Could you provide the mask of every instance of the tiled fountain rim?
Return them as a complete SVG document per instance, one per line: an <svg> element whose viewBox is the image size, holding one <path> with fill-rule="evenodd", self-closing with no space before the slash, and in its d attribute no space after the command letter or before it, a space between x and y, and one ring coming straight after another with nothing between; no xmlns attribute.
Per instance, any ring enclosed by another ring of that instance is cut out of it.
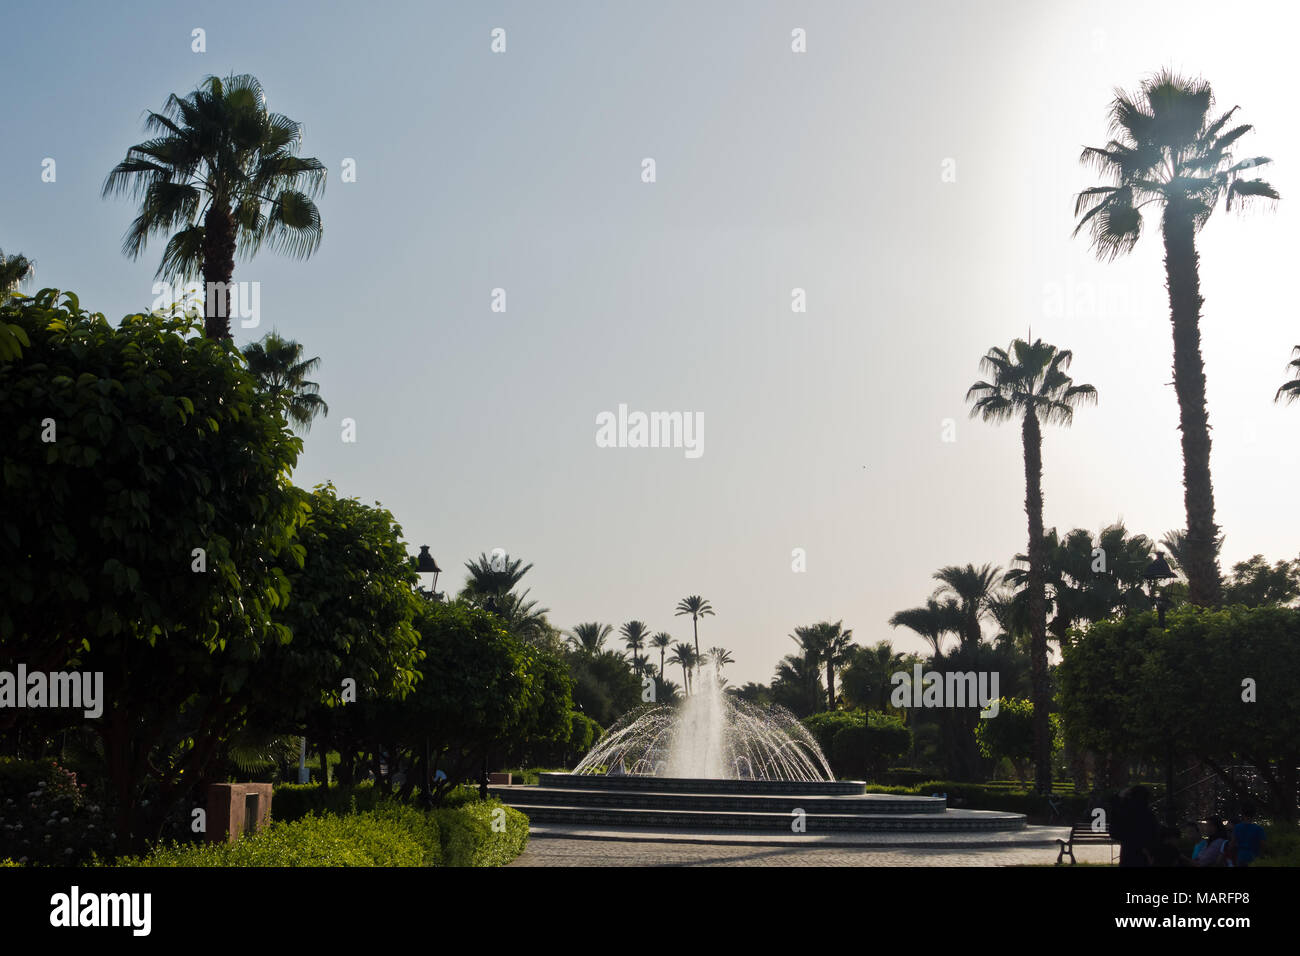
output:
<svg viewBox="0 0 1300 956"><path fill-rule="evenodd" d="M867 785L862 781L798 781L688 778L630 775L604 775L557 773L539 773L539 786L595 790L611 790L705 794L770 794L800 796L848 795L863 795ZM915 800L930 800L935 798L916 797Z"/></svg>

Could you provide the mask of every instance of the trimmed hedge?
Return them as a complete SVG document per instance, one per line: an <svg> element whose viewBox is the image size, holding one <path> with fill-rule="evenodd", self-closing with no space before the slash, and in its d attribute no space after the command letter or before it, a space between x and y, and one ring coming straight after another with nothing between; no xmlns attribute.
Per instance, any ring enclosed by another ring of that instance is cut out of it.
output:
<svg viewBox="0 0 1300 956"><path fill-rule="evenodd" d="M528 822L524 815L494 800L428 811L388 802L366 812L321 815L311 812L292 822L277 821L234 844L162 845L144 857L124 858L115 865L138 867L228 867L371 866L417 867L422 866L499 866L512 861L527 844ZM504 829L494 829L494 821L504 822Z"/></svg>
<svg viewBox="0 0 1300 956"><path fill-rule="evenodd" d="M469 803L454 809L437 809L432 812L439 827L443 865L457 867L488 867L506 865L523 852L528 840L529 821L525 815L494 800ZM504 831L495 831L493 825L496 820L504 823Z"/></svg>
<svg viewBox="0 0 1300 956"><path fill-rule="evenodd" d="M350 813L374 811L379 805L382 794L373 786L373 782L368 781L354 786L335 785L325 788L316 783L300 784L279 784L274 787L271 808L272 818L277 821L291 822L313 814L319 815L328 814L342 815Z"/></svg>
<svg viewBox="0 0 1300 956"><path fill-rule="evenodd" d="M1030 791L1010 789L1004 785L971 784L953 781L931 780L912 786L868 786L868 792L926 796L938 793L947 795L948 806L954 808L1004 811L1024 814L1032 819L1046 820L1049 816L1047 800L1045 796ZM1095 801L1088 795L1056 792L1051 795L1060 808L1056 821L1067 824L1086 819Z"/></svg>

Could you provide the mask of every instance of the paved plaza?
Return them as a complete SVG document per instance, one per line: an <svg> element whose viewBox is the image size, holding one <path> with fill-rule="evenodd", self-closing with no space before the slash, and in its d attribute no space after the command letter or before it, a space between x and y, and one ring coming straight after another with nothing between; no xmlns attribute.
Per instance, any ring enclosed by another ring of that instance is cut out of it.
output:
<svg viewBox="0 0 1300 956"><path fill-rule="evenodd" d="M950 838L945 846L926 845L900 835L893 841L874 835L871 840L829 839L799 835L781 836L727 833L684 833L668 835L647 832L583 830L535 827L526 850L511 866L1007 866L1052 864L1056 858L1055 837L1067 834L1069 828L1033 827L999 840ZM1112 850L1104 845L1087 845L1074 849L1079 863L1110 863Z"/></svg>

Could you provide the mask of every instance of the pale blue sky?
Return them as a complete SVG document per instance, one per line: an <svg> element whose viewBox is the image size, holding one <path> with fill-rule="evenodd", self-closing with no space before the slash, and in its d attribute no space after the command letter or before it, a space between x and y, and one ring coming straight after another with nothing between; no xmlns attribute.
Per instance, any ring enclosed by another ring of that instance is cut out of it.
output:
<svg viewBox="0 0 1300 956"><path fill-rule="evenodd" d="M1183 524L1181 468L1159 234L1153 228L1132 257L1103 266L1070 234L1072 195L1092 179L1076 162L1081 145L1104 143L1110 91L1167 64L1203 75L1258 128L1242 146L1278 160L1266 174L1285 196L1275 212L1215 217L1200 242L1214 475L1227 564L1260 551L1274 561L1300 551L1292 505L1300 454L1300 409L1272 405L1300 320L1287 291L1300 241L1294 174L1300 143L1292 93L1295 14L1273 4L1268 31L1224 38L1222 5L1133 2L1089 4L633 3L495 4L10 3L4 71L8 128L0 148L0 246L37 260L37 284L70 288L109 318L148 308L161 242L133 263L118 251L132 204L98 198L104 175L142 135L141 115L211 73L254 72L274 109L305 123L304 151L330 167L321 251L305 263L266 254L234 275L262 285L262 329L236 332L241 343L273 326L323 359L319 380L332 412L312 432L294 480L306 486L331 478L343 492L393 509L413 546L427 542L457 587L467 558L499 546L536 564L526 580L558 626L639 618L684 640L690 623L671 614L679 597L700 592L716 606L700 640L733 650L732 680L767 680L795 625L842 618L859 639L921 647L885 621L928 595L938 565L1006 561L1025 546L1020 432L967 421L963 397L984 351L1028 331L1075 351L1075 379L1096 384L1102 401L1045 439L1047 525L1096 528L1119 517L1153 537ZM595 416L618 408L703 413L705 454L694 461L671 449L597 449ZM790 313L791 288L807 289L808 313ZM808 53L790 53L790 31L807 29ZM489 52L491 28L507 30L507 53ZM357 160L358 182L339 182L344 157ZM658 182L640 182L642 158L656 159ZM207 30L207 53L191 53L192 28ZM507 289L508 312L489 310L494 287ZM343 417L356 419L357 443L339 440ZM790 571L794 547L807 549L807 573ZM40 181L42 158L57 160L57 182ZM956 418L956 442L941 442L942 419ZM940 179L946 158L955 159L956 183Z"/></svg>

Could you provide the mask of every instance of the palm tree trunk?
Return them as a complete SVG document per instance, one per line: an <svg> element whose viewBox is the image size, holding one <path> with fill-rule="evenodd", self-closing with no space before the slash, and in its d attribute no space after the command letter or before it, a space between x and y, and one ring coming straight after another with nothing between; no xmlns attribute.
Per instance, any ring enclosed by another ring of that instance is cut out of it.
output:
<svg viewBox="0 0 1300 956"><path fill-rule="evenodd" d="M205 314L205 336L211 339L231 339L229 315L232 294L229 287L233 274L236 239L235 222L227 204L214 201L204 218L203 267Z"/></svg>
<svg viewBox="0 0 1300 956"><path fill-rule="evenodd" d="M1028 519L1029 544L1028 607L1031 644L1034 750L1036 789L1038 793L1050 793L1052 784L1049 711L1050 701L1047 671L1045 572L1046 559L1043 526L1041 432L1035 409L1031 408L1025 414L1023 428L1026 486L1026 511Z"/></svg>
<svg viewBox="0 0 1300 956"><path fill-rule="evenodd" d="M695 615L692 616L693 623L694 639L696 659L699 660L700 652L698 638L698 617Z"/></svg>
<svg viewBox="0 0 1300 956"><path fill-rule="evenodd" d="M1174 384L1179 404L1187 527L1187 568L1190 603L1207 607L1217 606L1221 598L1220 573L1215 545L1217 532L1210 467L1211 444L1206 405L1206 383L1200 347L1199 323L1201 303L1194 224L1192 217L1172 202L1166 205L1162 222L1174 349Z"/></svg>
<svg viewBox="0 0 1300 956"><path fill-rule="evenodd" d="M829 659L827 665L828 699L828 711L835 711L835 691L833 665Z"/></svg>

